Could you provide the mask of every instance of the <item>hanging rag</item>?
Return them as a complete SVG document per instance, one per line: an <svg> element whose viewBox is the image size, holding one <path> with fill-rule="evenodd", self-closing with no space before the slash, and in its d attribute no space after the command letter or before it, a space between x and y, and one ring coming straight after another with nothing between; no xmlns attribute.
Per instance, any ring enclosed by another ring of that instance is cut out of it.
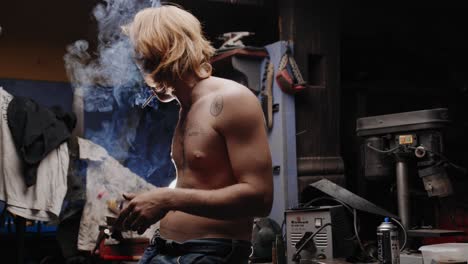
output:
<svg viewBox="0 0 468 264"><path fill-rule="evenodd" d="M29 187L36 184L37 174L37 169L40 163L50 152L58 147L69 138L76 124L76 116L72 113L66 113L59 107L48 108L41 106L31 99L17 96L13 98L7 109L7 118L9 127L17 150L24 163L23 174L26 185Z"/></svg>

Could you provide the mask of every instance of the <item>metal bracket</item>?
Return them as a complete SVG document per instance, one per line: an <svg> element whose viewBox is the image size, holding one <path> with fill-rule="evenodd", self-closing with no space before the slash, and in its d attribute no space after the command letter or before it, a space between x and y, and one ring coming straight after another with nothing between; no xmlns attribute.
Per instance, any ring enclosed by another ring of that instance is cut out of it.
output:
<svg viewBox="0 0 468 264"><path fill-rule="evenodd" d="M281 167L279 166L274 166L273 169L273 174L279 174L281 170Z"/></svg>
<svg viewBox="0 0 468 264"><path fill-rule="evenodd" d="M278 112L280 108L279 104L273 104L273 112Z"/></svg>

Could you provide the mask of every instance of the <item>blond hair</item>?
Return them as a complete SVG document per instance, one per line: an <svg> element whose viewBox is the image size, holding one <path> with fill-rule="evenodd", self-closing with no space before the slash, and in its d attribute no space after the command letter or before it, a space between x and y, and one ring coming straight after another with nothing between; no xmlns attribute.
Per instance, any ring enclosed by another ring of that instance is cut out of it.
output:
<svg viewBox="0 0 468 264"><path fill-rule="evenodd" d="M167 93L171 86L171 82L177 78L182 79L187 73L191 73L202 79L211 76L211 65L209 65L209 60L213 55L215 50L203 35L201 24L198 19L188 12L178 7L170 5L166 5L156 8L147 8L137 13L132 23L123 27L124 31L129 37L135 49L136 56L139 66L144 73L146 82L153 87L159 92Z"/></svg>

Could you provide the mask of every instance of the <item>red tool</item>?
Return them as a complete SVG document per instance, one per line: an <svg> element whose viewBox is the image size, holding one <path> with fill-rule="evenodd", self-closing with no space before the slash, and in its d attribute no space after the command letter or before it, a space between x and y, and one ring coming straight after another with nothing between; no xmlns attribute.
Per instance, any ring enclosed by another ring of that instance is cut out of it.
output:
<svg viewBox="0 0 468 264"><path fill-rule="evenodd" d="M276 77L277 82L282 91L289 94L294 94L306 88L306 84L298 67L292 55L291 57L288 51L283 56L280 62L279 68Z"/></svg>

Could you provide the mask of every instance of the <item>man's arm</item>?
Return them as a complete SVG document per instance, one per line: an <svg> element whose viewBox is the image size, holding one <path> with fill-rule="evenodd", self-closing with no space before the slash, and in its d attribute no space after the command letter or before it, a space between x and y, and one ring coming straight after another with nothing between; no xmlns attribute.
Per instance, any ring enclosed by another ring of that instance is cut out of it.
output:
<svg viewBox="0 0 468 264"><path fill-rule="evenodd" d="M272 168L271 160L263 114L257 98L246 88L235 87L234 91L223 94L216 95L213 99L211 110L215 109L219 111L209 111L216 119L216 130L224 137L233 173L237 180L237 184L214 190L204 190L177 188L176 189L162 188L136 196L118 218L126 218L131 212L132 218L125 220L124 225L133 230L138 229L141 225L148 226L159 220L166 211L173 210L182 211L190 214L217 219L228 219L244 217L265 216L270 212L273 198Z"/></svg>

